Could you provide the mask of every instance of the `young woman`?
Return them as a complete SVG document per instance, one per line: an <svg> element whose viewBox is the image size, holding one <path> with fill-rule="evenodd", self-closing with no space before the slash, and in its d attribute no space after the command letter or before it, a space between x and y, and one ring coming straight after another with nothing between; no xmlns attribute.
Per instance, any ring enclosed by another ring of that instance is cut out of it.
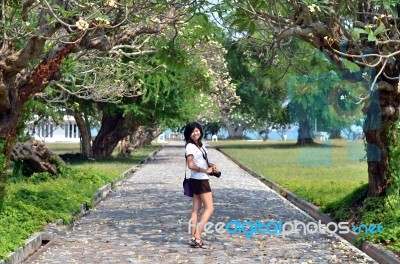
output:
<svg viewBox="0 0 400 264"><path fill-rule="evenodd" d="M186 151L185 153L188 167L191 171L190 186L194 194L193 199L193 205L191 215L191 233L192 235L190 245L195 247L206 248L201 238L201 234L205 224L208 221L214 210L212 193L209 182L209 174L219 171L214 164L209 163L210 167L208 166L206 158L207 150L201 141L203 137L203 130L200 124L196 122L188 124L185 128L184 135L186 143ZM200 210L202 206L204 206L204 210L199 223L198 220Z"/></svg>

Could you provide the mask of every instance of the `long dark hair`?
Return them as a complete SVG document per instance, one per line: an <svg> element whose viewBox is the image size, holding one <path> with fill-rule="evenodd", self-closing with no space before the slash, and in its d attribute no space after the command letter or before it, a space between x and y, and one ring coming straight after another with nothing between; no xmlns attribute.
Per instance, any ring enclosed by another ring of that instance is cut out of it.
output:
<svg viewBox="0 0 400 264"><path fill-rule="evenodd" d="M188 143L192 143L196 145L196 144L190 137L195 128L198 128L200 132L200 136L198 142L199 147L202 147L202 143L201 141L203 137L203 130L201 125L197 122L194 122L187 124L184 131L184 136L186 144L187 145Z"/></svg>

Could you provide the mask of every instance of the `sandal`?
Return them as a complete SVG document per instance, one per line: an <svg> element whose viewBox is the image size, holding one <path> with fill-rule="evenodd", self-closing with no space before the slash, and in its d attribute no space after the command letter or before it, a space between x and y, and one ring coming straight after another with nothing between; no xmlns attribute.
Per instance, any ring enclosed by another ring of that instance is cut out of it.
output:
<svg viewBox="0 0 400 264"><path fill-rule="evenodd" d="M197 239L197 237L194 241L195 243L195 247L203 248L203 249L207 248L201 239Z"/></svg>
<svg viewBox="0 0 400 264"><path fill-rule="evenodd" d="M189 244L191 245L189 246L195 247L196 245L196 241L194 240L196 240L195 236L191 236L193 237L191 238Z"/></svg>

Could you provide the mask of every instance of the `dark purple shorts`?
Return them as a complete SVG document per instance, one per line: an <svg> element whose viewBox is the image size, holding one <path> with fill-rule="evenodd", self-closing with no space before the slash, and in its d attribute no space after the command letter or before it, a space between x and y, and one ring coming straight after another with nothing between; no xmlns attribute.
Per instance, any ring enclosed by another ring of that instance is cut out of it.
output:
<svg viewBox="0 0 400 264"><path fill-rule="evenodd" d="M211 192L211 188L208 179L201 180L195 179L190 179L190 186L194 194L198 195L199 194L210 192Z"/></svg>

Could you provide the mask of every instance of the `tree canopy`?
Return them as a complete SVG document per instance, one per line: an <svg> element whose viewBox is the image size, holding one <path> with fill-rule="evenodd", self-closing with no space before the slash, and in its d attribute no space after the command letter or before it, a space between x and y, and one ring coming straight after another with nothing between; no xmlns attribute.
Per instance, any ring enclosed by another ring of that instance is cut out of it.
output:
<svg viewBox="0 0 400 264"><path fill-rule="evenodd" d="M365 104L364 111L367 116L364 123L364 132L367 143L367 153L370 190L369 194L373 196L385 195L392 181L392 176L398 173L389 171L389 161L398 158L394 157L389 158L390 139L396 138L398 120L400 116L399 83L400 74L399 59L399 24L398 15L400 8L398 2L393 0L377 1L373 0L367 1L356 0L352 1L323 1L311 0L289 1L248 0L244 1L224 0L213 9L228 26L242 33L241 37L248 37L262 40L264 45L270 47L270 59L274 56L273 50L280 50L295 39L308 43L323 53L336 68L341 78L352 82L363 81L366 95L358 101ZM355 71L353 65L357 65L360 69Z"/></svg>
<svg viewBox="0 0 400 264"><path fill-rule="evenodd" d="M69 108L84 129L88 119L78 117L84 106L94 108L85 102L94 102L103 109L112 109L104 105L119 105L121 117L126 117L133 114L139 121L141 115L149 124L156 115L164 115L158 122L175 122L185 114L187 119L194 112L185 98L193 100L193 88L201 86L219 107L229 108L235 97L234 89L229 89L229 76L211 65L201 65L201 56L217 56L220 48L211 41L212 30L208 31L209 21L194 16L202 7L202 2L190 1L91 1L7 1L3 4L0 16L2 23L0 45L0 147L2 155L0 161L2 172L0 191L3 195L11 150L27 119L28 103L33 97L44 99L46 102L57 101L64 104L58 108ZM202 55L195 48L201 42L200 48L208 48L207 52L215 51L218 53ZM213 94L209 82L216 82ZM193 19L198 21L192 24L187 23ZM203 28L203 36L197 26ZM123 106L124 102L131 102Z"/></svg>

